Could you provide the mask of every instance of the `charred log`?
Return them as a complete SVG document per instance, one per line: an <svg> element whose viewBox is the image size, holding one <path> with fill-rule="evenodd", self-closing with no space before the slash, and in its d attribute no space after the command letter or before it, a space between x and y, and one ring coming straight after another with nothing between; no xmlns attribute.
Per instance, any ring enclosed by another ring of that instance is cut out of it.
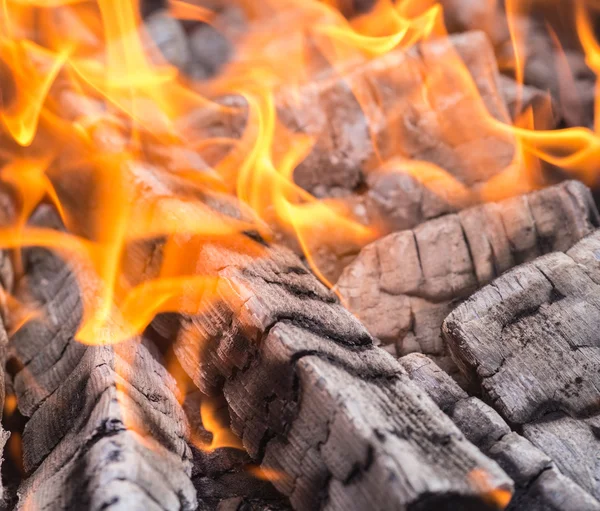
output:
<svg viewBox="0 0 600 511"><path fill-rule="evenodd" d="M489 406L476 397L469 397L450 376L439 368L429 359L419 354L412 354L400 359L401 363L415 383L427 393L445 413L449 415L468 440L472 442L498 463L515 482L515 492L507 511L528 509L532 511L543 510L569 511L592 510L600 509L600 503L560 471L550 457L536 447L528 440L510 429L506 422ZM566 451L561 454L570 454Z"/></svg>
<svg viewBox="0 0 600 511"><path fill-rule="evenodd" d="M445 370L456 373L456 368L441 336L440 328L444 319L455 306L457 300L465 299L477 289L512 267L554 250L566 250L599 225L599 216L588 189L580 183L571 181L541 191L496 203L490 203L427 222L413 230L392 234L366 247L359 256L344 272L336 286L348 307L361 319L369 330L395 355L422 352L434 358Z"/></svg>
<svg viewBox="0 0 600 511"><path fill-rule="evenodd" d="M173 379L152 355L151 350L139 339L116 346L86 346L74 340L82 312L80 296L75 278L68 268L46 250L34 249L26 253L27 274L19 283L18 296L25 302L40 307L41 315L29 321L13 335L10 341L11 354L19 366L14 383L20 411L29 418L23 434L24 468L29 476L19 491L19 508L82 509L104 509L111 506L121 509L179 510L196 508L195 492L190 480L191 456L186 440L187 422L177 399L178 391Z"/></svg>
<svg viewBox="0 0 600 511"><path fill-rule="evenodd" d="M522 429L524 436L550 457L562 471L596 498L600 497L597 456L600 449L598 432L600 413L600 345L598 331L600 324L600 266L598 256L600 252L600 232L596 231L565 253L554 253L512 270L478 292L453 312L444 323L443 330L454 358L465 375L480 385L483 396L508 422Z"/></svg>
<svg viewBox="0 0 600 511"><path fill-rule="evenodd" d="M227 250L217 244L204 244L198 255L199 272L218 276L217 300L199 316L183 318L173 347L180 363L200 389L208 393L224 392L230 411L232 427L255 462L282 475L273 484L288 497L294 509L390 509L420 509L429 505L455 505L455 509L485 509L481 489L468 476L478 466L488 474L490 486L508 491L511 481L473 446L464 440L456 428L412 382L393 358L373 346L370 336L289 251L271 248L263 259L255 260ZM166 336L172 328L172 323L163 318L155 322L155 328Z"/></svg>

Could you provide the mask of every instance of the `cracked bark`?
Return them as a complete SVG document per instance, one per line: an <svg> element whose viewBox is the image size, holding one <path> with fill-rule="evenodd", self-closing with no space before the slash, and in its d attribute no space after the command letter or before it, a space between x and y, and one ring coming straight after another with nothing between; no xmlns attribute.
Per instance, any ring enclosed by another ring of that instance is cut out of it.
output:
<svg viewBox="0 0 600 511"><path fill-rule="evenodd" d="M581 183L570 181L531 194L473 208L424 223L412 231L394 233L364 248L356 261L346 268L336 286L350 309L363 321L365 325L394 355L405 355L412 352L422 352L433 358L443 369L457 375L457 369L441 336L441 324L459 300L463 300L477 289L512 267L554 250L566 250L598 226L599 216L589 192Z"/></svg>
<svg viewBox="0 0 600 511"><path fill-rule="evenodd" d="M512 270L475 294L452 313L445 321L443 330L453 355L464 373L480 386L484 398L510 423L521 429L524 436L549 456L563 472L596 498L600 497L597 454L600 450L598 431L600 412L600 348L598 333L600 322L600 262L600 231L595 231L565 253L555 252Z"/></svg>
<svg viewBox="0 0 600 511"><path fill-rule="evenodd" d="M469 475L477 466L488 472L491 486L509 488L510 482L500 470L462 437L459 431L410 380L394 359L375 347L365 329L343 309L289 251L273 247L259 260L244 257L207 242L197 256L199 273L219 276L217 291L218 300L197 316L181 318L173 347L180 363L203 393L225 393L233 428L254 461L283 475L273 482L295 509L418 509L427 505L455 504L456 509L480 509L486 505L480 498L481 489L471 483ZM156 319L154 327L165 337L173 330L173 322L164 317Z"/></svg>
<svg viewBox="0 0 600 511"><path fill-rule="evenodd" d="M28 477L19 490L18 508L55 509L107 509L191 510L196 508L195 492L190 480L191 456L186 440L187 422L177 399L178 391L175 382L152 354L152 348L145 340L135 339L117 346L86 346L75 341L74 336L81 318L82 306L77 284L71 271L54 256L42 249L32 249L25 252L27 274L18 283L17 296L26 302L41 307L42 315L27 322L10 338L10 353L18 368L14 383L19 409L28 419L23 435L23 460Z"/></svg>
<svg viewBox="0 0 600 511"><path fill-rule="evenodd" d="M517 511L523 509L534 511L551 510L566 511L600 510L600 503L563 473L552 460L553 456L549 456L524 437L511 430L507 423L489 406L476 397L469 397L448 374L435 365L431 360L420 354L410 354L399 360L415 383L427 393L454 422L467 438L498 463L515 482L515 492L507 511Z"/></svg>

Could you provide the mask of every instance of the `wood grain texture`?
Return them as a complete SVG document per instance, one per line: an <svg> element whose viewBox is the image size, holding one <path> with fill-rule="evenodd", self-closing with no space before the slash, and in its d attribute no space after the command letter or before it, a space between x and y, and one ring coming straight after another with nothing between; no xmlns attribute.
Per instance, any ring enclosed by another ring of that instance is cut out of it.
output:
<svg viewBox="0 0 600 511"><path fill-rule="evenodd" d="M427 222L412 230L392 234L364 248L358 258L346 268L336 286L348 307L360 318L372 334L394 354L403 355L413 352L421 352L433 357L445 371L456 373L456 366L451 359L441 335L441 324L459 300L466 298L477 289L512 267L554 250L566 250L600 224L598 214L588 189L579 182L569 181L540 191L496 203L485 204Z"/></svg>
<svg viewBox="0 0 600 511"><path fill-rule="evenodd" d="M80 295L73 274L62 262L45 250L33 249L26 252L26 276L19 281L17 296L27 303L39 306L42 314L27 322L10 339L11 355L19 369L15 377L14 386L20 411L29 418L23 434L23 461L28 477L19 490L19 509L80 509L191 510L196 508L196 496L191 480L191 453L186 442L187 422L178 400L178 391L174 380L154 357L146 341L135 339L116 346L86 346L74 340L82 312Z"/></svg>
<svg viewBox="0 0 600 511"><path fill-rule="evenodd" d="M497 462L515 482L515 492L507 511L536 510L576 511L600 509L600 503L581 487L563 473L552 460L562 456L568 456L574 461L587 448L593 447L584 443L572 451L566 446L559 452L546 454L526 438L511 430L507 423L488 405L476 397L469 397L452 378L429 359L421 354L410 354L399 360L414 382L429 395L444 412L449 415L463 434L486 454ZM576 437L571 439L573 446L578 446Z"/></svg>
<svg viewBox="0 0 600 511"><path fill-rule="evenodd" d="M523 435L552 458L559 468L596 498L600 497L600 465L599 461L600 373L600 231L596 231L565 253L556 252L514 269L478 292L453 312L445 321L443 329L453 355L466 375L480 386L484 398L509 422L522 428Z"/></svg>
<svg viewBox="0 0 600 511"><path fill-rule="evenodd" d="M234 431L239 435L248 453L258 463L282 475L273 482L295 509L426 509L433 505L452 506L456 509L485 509L480 490L467 476L477 467L488 473L491 486L510 489L510 479L467 441L426 395L410 382L406 374L392 357L375 347L366 331L300 263L293 253L272 247L262 259L250 259L206 242L197 255L200 273L218 275L217 300L200 315L181 319L173 348L181 365L200 389L207 393L225 393ZM177 323L164 316L154 323L156 330L166 337Z"/></svg>

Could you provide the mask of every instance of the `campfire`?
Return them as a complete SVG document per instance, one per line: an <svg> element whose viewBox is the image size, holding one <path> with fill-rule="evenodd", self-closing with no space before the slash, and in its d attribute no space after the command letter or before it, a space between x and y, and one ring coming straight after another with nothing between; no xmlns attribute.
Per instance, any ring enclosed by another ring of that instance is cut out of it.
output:
<svg viewBox="0 0 600 511"><path fill-rule="evenodd" d="M600 66L600 2L587 0L0 0L0 302L2 509L45 510L515 510L600 510L600 195L600 131L596 79Z"/></svg>

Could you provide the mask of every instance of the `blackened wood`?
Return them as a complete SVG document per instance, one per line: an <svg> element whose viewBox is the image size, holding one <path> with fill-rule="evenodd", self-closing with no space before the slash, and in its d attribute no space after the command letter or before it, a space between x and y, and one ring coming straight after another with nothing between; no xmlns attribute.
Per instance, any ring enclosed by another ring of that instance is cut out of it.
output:
<svg viewBox="0 0 600 511"><path fill-rule="evenodd" d="M374 346L367 332L301 264L295 256L282 249L269 249L262 259L250 259L216 244L204 243L198 254L199 273L219 276L216 300L198 316L183 318L173 347L180 363L199 388L208 393L224 392L230 411L232 427L255 462L282 475L273 484L288 497L294 509L419 509L431 505L456 505L455 509L482 509L481 489L468 478L475 467L485 470L491 487L509 490L510 482L502 472L461 436L447 417L412 383L394 359ZM155 328L166 336L173 325L164 318L155 322Z"/></svg>
<svg viewBox="0 0 600 511"><path fill-rule="evenodd" d="M596 510L600 509L600 503L560 471L552 460L554 456L549 456L535 446L527 439L512 431L504 420L489 406L476 397L469 397L451 377L437 366L431 360L420 354L410 354L399 360L415 383L427 393L454 422L467 438L498 463L515 482L515 493L507 510L549 510L565 511ZM565 449L559 455L570 455L570 451ZM585 443L580 446L581 450L591 447ZM573 438L573 445L577 445L577 438Z"/></svg>
<svg viewBox="0 0 600 511"><path fill-rule="evenodd" d="M213 450L207 448L213 440L213 434L206 430L199 412L202 401L207 397L196 391L187 394L183 406L190 423L190 443L193 459L192 479L198 495L199 511L217 509L238 510L282 510L291 509L287 498L277 491L267 479L257 479L252 470L257 468L243 448L223 447ZM214 407L214 417L225 427L229 425L227 402L223 399L222 406Z"/></svg>
<svg viewBox="0 0 600 511"><path fill-rule="evenodd" d="M507 421L521 427L525 437L551 457L563 472L597 498L600 494L597 457L600 447L598 432L600 412L600 300L600 231L596 231L565 253L556 252L514 269L475 294L446 319L443 329L453 355L466 375L480 385L484 397Z"/></svg>
<svg viewBox="0 0 600 511"><path fill-rule="evenodd" d="M66 266L44 249L33 249L26 252L27 275L19 283L17 296L31 306L39 306L41 314L28 322L13 335L10 341L11 353L20 368L15 377L15 390L21 412L30 418L23 434L24 467L29 476L19 491L19 508L84 509L131 509L180 510L196 508L195 491L190 480L191 456L186 440L187 421L177 399L178 391L175 382L139 338L116 346L86 346L74 340L82 311L80 295L74 276Z"/></svg>
<svg viewBox="0 0 600 511"><path fill-rule="evenodd" d="M579 182L570 181L528 195L479 206L429 221L412 230L392 234L364 248L358 258L346 268L336 286L346 304L364 323L371 333L395 354L402 355L417 351L432 356L446 371L457 372L441 336L440 327L457 300L465 299L473 292L513 266L555 250L566 250L599 225L598 214L588 189Z"/></svg>

